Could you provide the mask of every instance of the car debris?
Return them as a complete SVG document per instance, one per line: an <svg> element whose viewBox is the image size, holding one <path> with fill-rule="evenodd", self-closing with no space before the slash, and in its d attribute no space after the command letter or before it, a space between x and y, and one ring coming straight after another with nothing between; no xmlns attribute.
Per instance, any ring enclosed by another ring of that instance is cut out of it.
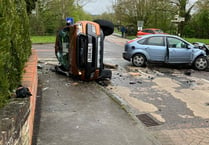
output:
<svg viewBox="0 0 209 145"><path fill-rule="evenodd" d="M188 70L184 72L185 75L190 76L191 76L191 70Z"/></svg>
<svg viewBox="0 0 209 145"><path fill-rule="evenodd" d="M118 67L118 65L116 64L112 64L104 63L104 66L107 68L117 69Z"/></svg>
<svg viewBox="0 0 209 145"><path fill-rule="evenodd" d="M37 65L37 69L43 69L43 65L39 64Z"/></svg>
<svg viewBox="0 0 209 145"><path fill-rule="evenodd" d="M21 85L19 85L19 86L16 90L16 98L27 98L31 96L32 96L32 95L29 89L28 88Z"/></svg>

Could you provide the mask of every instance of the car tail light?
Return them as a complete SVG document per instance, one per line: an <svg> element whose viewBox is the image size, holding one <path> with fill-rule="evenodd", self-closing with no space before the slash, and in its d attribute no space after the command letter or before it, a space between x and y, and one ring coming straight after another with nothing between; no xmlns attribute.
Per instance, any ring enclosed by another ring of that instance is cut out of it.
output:
<svg viewBox="0 0 209 145"><path fill-rule="evenodd" d="M138 37L138 38L133 39L129 41L127 41L127 43L131 43L141 38L142 37Z"/></svg>

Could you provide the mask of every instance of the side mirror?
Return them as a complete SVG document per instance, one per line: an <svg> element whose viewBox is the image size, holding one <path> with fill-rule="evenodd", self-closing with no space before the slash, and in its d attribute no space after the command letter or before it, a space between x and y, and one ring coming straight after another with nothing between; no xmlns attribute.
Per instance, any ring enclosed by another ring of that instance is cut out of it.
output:
<svg viewBox="0 0 209 145"><path fill-rule="evenodd" d="M187 49L191 49L193 47L191 45L187 45Z"/></svg>

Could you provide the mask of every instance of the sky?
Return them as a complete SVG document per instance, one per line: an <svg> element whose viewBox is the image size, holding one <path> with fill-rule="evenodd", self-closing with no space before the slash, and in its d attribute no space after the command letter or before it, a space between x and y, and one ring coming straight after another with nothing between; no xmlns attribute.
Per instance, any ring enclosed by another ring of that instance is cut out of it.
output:
<svg viewBox="0 0 209 145"><path fill-rule="evenodd" d="M89 13L93 15L101 14L105 12L110 12L111 8L112 10L112 5L115 0L93 0L89 2L84 6L84 10Z"/></svg>
<svg viewBox="0 0 209 145"><path fill-rule="evenodd" d="M116 0L91 0L91 1L87 3L84 7L84 10L89 13L93 15L101 14L105 12L110 12L112 8L112 6L115 1ZM198 0L189 0L190 4L195 2L196 1Z"/></svg>

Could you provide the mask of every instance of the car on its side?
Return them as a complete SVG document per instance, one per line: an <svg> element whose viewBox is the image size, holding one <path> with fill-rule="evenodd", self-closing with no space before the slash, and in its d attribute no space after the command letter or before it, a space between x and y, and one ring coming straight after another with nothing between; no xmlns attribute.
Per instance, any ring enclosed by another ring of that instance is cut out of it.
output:
<svg viewBox="0 0 209 145"><path fill-rule="evenodd" d="M142 36L143 35L156 34L165 34L161 29L153 28L146 28L148 29L139 30L136 35L138 37Z"/></svg>
<svg viewBox="0 0 209 145"><path fill-rule="evenodd" d="M198 70L205 70L208 66L208 61L206 56L206 52L198 47L188 42L180 37L174 35L164 34L155 34L153 35L144 35L138 38L128 41L125 45L125 49L123 53L123 57L125 60L132 61L132 65L140 67L144 66L149 62L158 62L170 64L188 64L192 65Z"/></svg>
<svg viewBox="0 0 209 145"><path fill-rule="evenodd" d="M114 30L114 26L112 22L104 20L99 19L92 21L79 21L74 24L67 25L60 29L59 29L56 37L55 48L55 54L61 66L57 66L56 69L57 71L73 76L82 80L87 81L102 79L111 78L112 74L111 70L104 68L103 58L104 50L104 42L105 36L111 35Z"/></svg>

